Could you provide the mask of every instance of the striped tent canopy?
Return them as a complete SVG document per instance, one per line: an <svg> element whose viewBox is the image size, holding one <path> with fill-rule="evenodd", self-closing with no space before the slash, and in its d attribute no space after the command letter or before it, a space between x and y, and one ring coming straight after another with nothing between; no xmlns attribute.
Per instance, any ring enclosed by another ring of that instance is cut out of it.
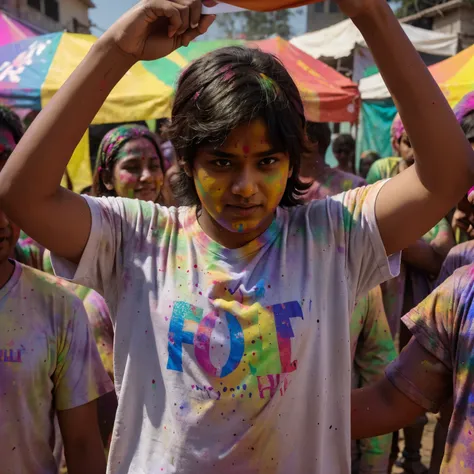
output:
<svg viewBox="0 0 474 474"><path fill-rule="evenodd" d="M192 43L186 48L181 48L168 57L155 61L144 63L145 68L169 86L174 86L181 71L192 61L211 51L221 47L232 45L243 45L259 48L278 57L295 81L301 93L305 107L306 116L308 120L319 122L347 122L356 123L360 105L357 85L333 69L317 59L313 58L280 37L274 37L266 40L250 42L228 40L210 41L199 41Z"/></svg>
<svg viewBox="0 0 474 474"><path fill-rule="evenodd" d="M451 57L430 67L429 69L438 84L451 105L454 106L468 93L474 90L474 45Z"/></svg>
<svg viewBox="0 0 474 474"><path fill-rule="evenodd" d="M27 38L32 37L38 35L34 31L28 28L20 22L15 20L8 15L4 12L0 11L0 46L19 41Z"/></svg>

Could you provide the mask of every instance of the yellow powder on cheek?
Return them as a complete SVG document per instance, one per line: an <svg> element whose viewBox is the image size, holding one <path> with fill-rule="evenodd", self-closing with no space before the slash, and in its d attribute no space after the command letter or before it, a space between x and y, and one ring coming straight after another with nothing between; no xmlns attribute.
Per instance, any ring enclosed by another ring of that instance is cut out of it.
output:
<svg viewBox="0 0 474 474"><path fill-rule="evenodd" d="M288 163L282 163L278 170L277 170L265 179L265 184L267 189L266 192L268 199L268 204L269 208L277 207L286 188L289 175L289 170Z"/></svg>
<svg viewBox="0 0 474 474"><path fill-rule="evenodd" d="M196 186L199 196L202 201L212 201L215 208L216 212L220 214L223 210L222 197L225 191L225 187L222 182L211 176L203 169L199 168L197 172L197 186Z"/></svg>

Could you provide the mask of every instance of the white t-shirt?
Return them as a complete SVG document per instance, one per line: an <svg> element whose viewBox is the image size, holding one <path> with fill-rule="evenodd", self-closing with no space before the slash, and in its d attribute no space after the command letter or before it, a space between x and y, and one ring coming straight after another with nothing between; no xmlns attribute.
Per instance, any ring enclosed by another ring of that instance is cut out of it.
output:
<svg viewBox="0 0 474 474"><path fill-rule="evenodd" d="M54 412L81 406L113 390L113 385L103 367L93 338L89 330L87 317L82 302L71 292L60 285L67 284L54 277L15 262L15 268L12 276L0 292L0 473L5 474L31 473L38 474L56 474L59 468L53 454L54 442Z"/></svg>
<svg viewBox="0 0 474 474"><path fill-rule="evenodd" d="M398 272L399 256L393 257L391 269L377 228L374 209L381 183L371 188L360 188L340 196L287 210L279 208L275 220L263 235L240 249L228 250L209 238L198 225L195 208L166 209L152 203L116 198L86 198L92 213L92 232L78 268L63 260L52 258L56 271L104 294L115 325L114 367L119 403L109 462L108 473L305 474L350 473L350 409L351 365L349 323L356 298Z"/></svg>

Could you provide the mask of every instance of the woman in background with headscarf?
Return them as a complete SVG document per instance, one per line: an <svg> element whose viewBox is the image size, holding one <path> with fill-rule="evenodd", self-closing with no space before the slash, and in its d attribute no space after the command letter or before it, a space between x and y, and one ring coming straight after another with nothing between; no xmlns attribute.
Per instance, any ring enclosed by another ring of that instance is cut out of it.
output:
<svg viewBox="0 0 474 474"><path fill-rule="evenodd" d="M92 195L97 196L117 196L156 202L160 201L165 171L162 153L158 136L142 125L122 125L112 130L106 134L101 143L98 151L92 189Z"/></svg>

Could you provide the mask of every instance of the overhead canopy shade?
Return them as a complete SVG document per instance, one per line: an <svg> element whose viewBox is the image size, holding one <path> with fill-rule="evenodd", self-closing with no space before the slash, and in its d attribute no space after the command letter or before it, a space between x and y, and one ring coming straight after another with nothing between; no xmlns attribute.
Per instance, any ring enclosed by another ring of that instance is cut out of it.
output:
<svg viewBox="0 0 474 474"><path fill-rule="evenodd" d="M329 58L338 59L350 56L356 45L367 47L366 43L360 32L351 20L348 19L326 28L291 39L291 43L315 58ZM401 24L404 31L417 50L417 51L428 54L442 56L451 56L457 52L458 39L456 34L449 34L427 30L405 24Z"/></svg>

